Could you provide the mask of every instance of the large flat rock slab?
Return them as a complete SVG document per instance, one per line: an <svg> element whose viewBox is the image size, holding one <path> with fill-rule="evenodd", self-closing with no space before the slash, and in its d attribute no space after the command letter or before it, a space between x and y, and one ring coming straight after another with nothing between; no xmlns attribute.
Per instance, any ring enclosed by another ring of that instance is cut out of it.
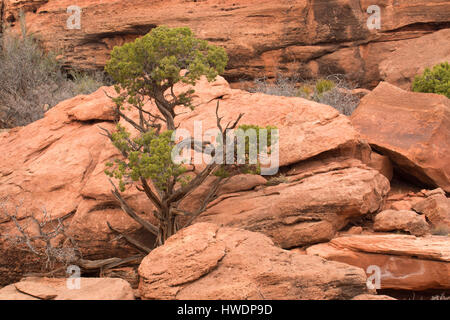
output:
<svg viewBox="0 0 450 320"><path fill-rule="evenodd" d="M182 230L167 240L165 244L151 252L142 262L138 270L141 278L139 288L142 299L233 299L242 300L265 299L349 299L367 292L365 273L362 269L316 257L284 250L276 247L270 239L262 234L239 229L222 227L208 223L199 223Z"/></svg>
<svg viewBox="0 0 450 320"><path fill-rule="evenodd" d="M359 235L338 237L325 244L320 244L309 247L306 251L311 255L317 255L330 260L343 262L360 267L366 270L370 266L378 266L381 271L381 280L380 284L382 289L392 289L413 290L417 291L431 289L450 289L450 237L442 236L435 236L419 237L404 235L390 235Z"/></svg>
<svg viewBox="0 0 450 320"><path fill-rule="evenodd" d="M332 239L336 231L344 227L349 219L356 218L379 210L389 190L389 181L375 169L352 167L344 169L318 173L295 182L287 183L265 188L255 191L230 194L220 197L196 220L200 222L209 222L231 227L243 228L248 230L261 232L271 237L276 244L284 248L289 248L327 241Z"/></svg>

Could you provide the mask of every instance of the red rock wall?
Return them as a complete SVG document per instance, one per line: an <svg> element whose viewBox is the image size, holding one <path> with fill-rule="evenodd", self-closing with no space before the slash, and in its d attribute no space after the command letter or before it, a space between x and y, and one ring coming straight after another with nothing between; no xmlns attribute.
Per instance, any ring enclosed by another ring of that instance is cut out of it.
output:
<svg viewBox="0 0 450 320"><path fill-rule="evenodd" d="M443 0L414 1L404 0L305 0L283 1L261 0L216 0L194 1L179 0L131 1L109 0L2 0L4 4L3 22L11 22L17 26L19 10L26 10L26 19L30 31L38 33L46 48L62 51L67 65L85 69L100 68L104 65L112 48L146 33L154 27L162 24L172 26L190 26L198 36L225 48L231 57L225 77L232 83L264 76L272 77L278 72L306 78L337 73L345 73L352 79L367 87L375 87L381 77L377 65L382 61L406 39L416 38L450 26L450 2ZM82 8L81 29L67 30L66 22L70 15L66 10L69 5L76 5ZM371 5L378 5L381 9L381 30L369 30L366 24L370 14L365 11Z"/></svg>

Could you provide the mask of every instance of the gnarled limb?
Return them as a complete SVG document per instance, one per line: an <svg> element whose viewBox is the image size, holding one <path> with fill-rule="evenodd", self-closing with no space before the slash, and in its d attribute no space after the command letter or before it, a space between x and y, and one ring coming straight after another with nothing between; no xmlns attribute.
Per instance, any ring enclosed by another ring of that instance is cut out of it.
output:
<svg viewBox="0 0 450 320"><path fill-rule="evenodd" d="M143 252L150 253L151 251L151 249L146 246L135 239L119 231L111 226L109 222L107 222L107 224L110 230L126 239L127 241L136 247L140 250L145 251Z"/></svg>

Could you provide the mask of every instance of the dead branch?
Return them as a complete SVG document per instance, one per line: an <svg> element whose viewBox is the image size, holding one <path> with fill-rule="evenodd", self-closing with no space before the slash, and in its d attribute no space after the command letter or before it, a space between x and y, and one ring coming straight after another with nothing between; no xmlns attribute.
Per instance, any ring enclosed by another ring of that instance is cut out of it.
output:
<svg viewBox="0 0 450 320"><path fill-rule="evenodd" d="M52 219L45 209L43 209L44 216L41 222L32 215L27 217L31 220L37 229L38 236L33 236L28 233L25 227L20 224L17 215L18 207L16 206L16 213L12 214L7 211L5 206L2 202L0 206L3 210L3 214L12 221L21 235L13 237L6 235L1 235L11 242L14 238L14 243L21 244L25 244L29 251L39 257L45 259L45 268L52 268L55 262L63 263L65 266L46 273L29 273L24 276L51 276L65 269L68 264L76 265L85 270L107 269L127 264L138 263L143 259L144 255L137 255L127 258L114 258L95 260L91 260L83 259L74 239L67 235L65 231L65 227L63 221L75 213L71 212L60 218ZM69 240L73 247L65 248L55 248L50 241L60 235L64 236L65 242ZM35 241L40 241L46 243L43 249L34 244ZM49 231L44 231L45 228L49 228ZM56 221L57 225L52 224Z"/></svg>
<svg viewBox="0 0 450 320"><path fill-rule="evenodd" d="M130 236L127 235L119 231L111 226L109 222L107 222L107 224L110 230L124 238L130 243L132 244L140 250L145 251L143 252L150 253L151 251L151 249L146 246Z"/></svg>

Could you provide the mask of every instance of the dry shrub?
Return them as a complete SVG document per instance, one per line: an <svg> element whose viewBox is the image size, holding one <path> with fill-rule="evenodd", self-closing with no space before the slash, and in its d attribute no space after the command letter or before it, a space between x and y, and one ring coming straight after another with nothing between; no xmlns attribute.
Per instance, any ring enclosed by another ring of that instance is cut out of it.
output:
<svg viewBox="0 0 450 320"><path fill-rule="evenodd" d="M248 91L253 92L260 92L271 95L294 97L301 97L334 107L341 113L347 115L351 115L358 105L360 100L356 95L352 94L352 91L355 87L345 80L345 76L341 75L333 75L313 81L303 81L297 77L286 77L279 74L274 81L270 82L267 78L255 79L253 88Z"/></svg>
<svg viewBox="0 0 450 320"><path fill-rule="evenodd" d="M278 74L276 78L273 82L269 81L266 77L263 78L255 79L253 88L248 91L252 92L259 92L271 95L293 97L298 96L298 92L297 83L300 79L286 77L280 74Z"/></svg>
<svg viewBox="0 0 450 320"><path fill-rule="evenodd" d="M0 128L8 128L26 125L43 117L45 111L54 106L61 101L68 99L79 94L87 94L91 93L103 85L104 76L100 72L93 75L78 72L66 73L62 70L62 62L57 60L55 54L43 52L38 40L33 34L28 34L22 22L22 32L20 36L6 27L0 35Z"/></svg>

